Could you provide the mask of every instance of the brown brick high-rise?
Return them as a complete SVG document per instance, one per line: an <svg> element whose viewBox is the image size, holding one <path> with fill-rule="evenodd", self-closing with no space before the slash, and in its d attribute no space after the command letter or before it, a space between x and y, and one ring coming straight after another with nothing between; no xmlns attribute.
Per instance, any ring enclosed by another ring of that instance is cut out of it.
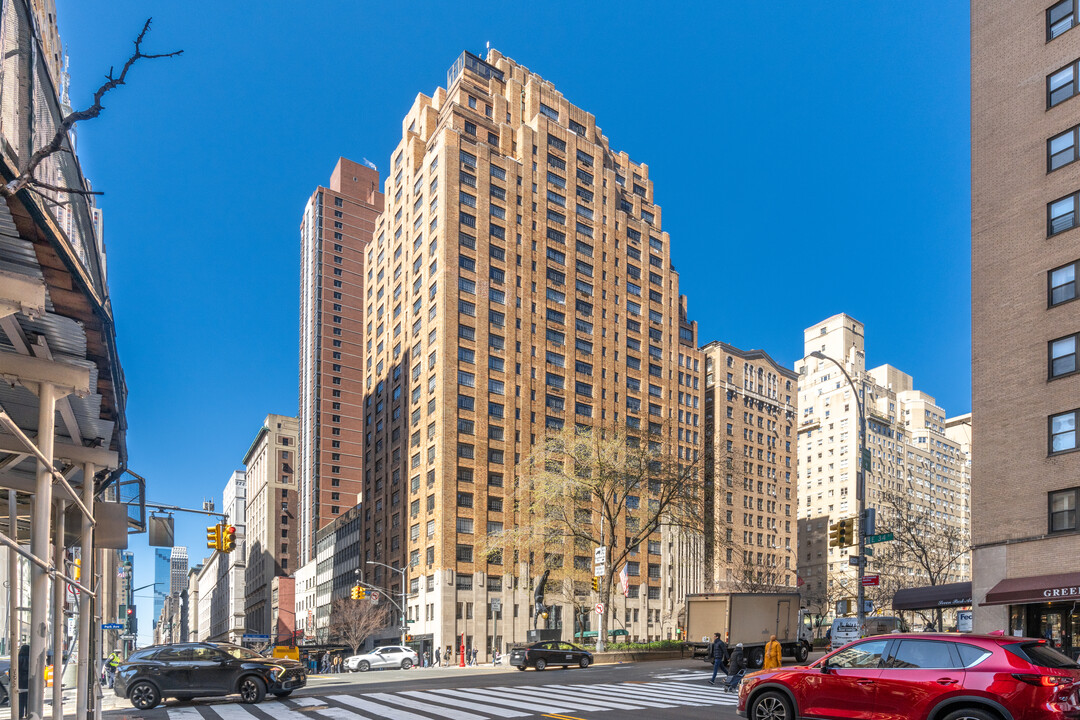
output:
<svg viewBox="0 0 1080 720"><path fill-rule="evenodd" d="M1069 653L1080 647L1080 614L1074 601L1080 596L1080 527L1077 516L1080 482L1080 437L1077 432L1080 385L1077 356L1080 310L1076 288L1080 252L1078 147L1080 32L1077 2L1048 0L972 1L972 276L973 414L972 514L974 629L1049 638Z"/></svg>

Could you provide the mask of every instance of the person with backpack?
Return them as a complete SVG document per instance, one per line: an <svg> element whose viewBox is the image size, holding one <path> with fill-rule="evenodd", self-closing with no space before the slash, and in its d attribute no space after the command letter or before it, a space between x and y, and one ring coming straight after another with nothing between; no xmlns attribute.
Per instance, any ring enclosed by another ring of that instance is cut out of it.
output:
<svg viewBox="0 0 1080 720"><path fill-rule="evenodd" d="M708 684L714 685L718 672L722 669L727 676L727 665L729 656L729 652L726 644L723 640L720 632L714 633L714 640L709 649L713 659L713 674Z"/></svg>
<svg viewBox="0 0 1080 720"><path fill-rule="evenodd" d="M728 671L729 675L724 690L728 692L735 692L745 673L746 665L746 661L742 643L737 643L734 650L731 654L728 666Z"/></svg>

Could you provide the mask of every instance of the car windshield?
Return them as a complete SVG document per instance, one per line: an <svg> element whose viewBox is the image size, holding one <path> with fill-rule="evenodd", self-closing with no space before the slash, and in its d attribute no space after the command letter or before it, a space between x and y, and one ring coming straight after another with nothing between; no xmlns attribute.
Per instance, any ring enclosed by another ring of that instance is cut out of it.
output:
<svg viewBox="0 0 1080 720"><path fill-rule="evenodd" d="M222 644L217 646L217 648L234 658L243 660L252 659L263 659L262 656L257 653L242 647L233 645Z"/></svg>
<svg viewBox="0 0 1080 720"><path fill-rule="evenodd" d="M1080 665L1070 659L1066 655L1043 643L1036 642L1010 644L1007 649L1013 653L1029 661L1036 666L1048 668L1063 668L1078 669Z"/></svg>

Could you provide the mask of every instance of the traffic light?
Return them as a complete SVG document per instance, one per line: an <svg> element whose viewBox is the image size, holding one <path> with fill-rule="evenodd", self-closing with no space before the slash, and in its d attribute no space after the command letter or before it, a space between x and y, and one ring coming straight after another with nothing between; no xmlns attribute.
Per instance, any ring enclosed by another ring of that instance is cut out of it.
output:
<svg viewBox="0 0 1080 720"><path fill-rule="evenodd" d="M235 527L230 525L223 528L221 536L221 550L226 553L231 553L236 547L235 537L236 531Z"/></svg>
<svg viewBox="0 0 1080 720"><path fill-rule="evenodd" d="M358 594L357 599L363 599L367 598L367 589L363 587L357 586Z"/></svg>
<svg viewBox="0 0 1080 720"><path fill-rule="evenodd" d="M594 592L599 592L600 588L600 578L595 576L592 580L592 588Z"/></svg>
<svg viewBox="0 0 1080 720"><path fill-rule="evenodd" d="M413 642L413 637L411 634L407 634L406 636L405 634L405 642L408 643Z"/></svg>
<svg viewBox="0 0 1080 720"><path fill-rule="evenodd" d="M830 524L829 529L829 538L828 547L841 547L840 540L840 522Z"/></svg>
<svg viewBox="0 0 1080 720"><path fill-rule="evenodd" d="M360 590L361 590L360 586L353 586L351 589L351 593L350 595L351 599L356 600L360 599Z"/></svg>
<svg viewBox="0 0 1080 720"><path fill-rule="evenodd" d="M126 610L126 614L123 618L125 625L125 632L131 634L137 633L136 605L129 605Z"/></svg>
<svg viewBox="0 0 1080 720"><path fill-rule="evenodd" d="M222 550L222 526L218 524L207 528L207 548L217 550Z"/></svg>
<svg viewBox="0 0 1080 720"><path fill-rule="evenodd" d="M840 521L841 531L840 535L841 543L841 547L847 547L856 544L855 527L855 518L848 518Z"/></svg>

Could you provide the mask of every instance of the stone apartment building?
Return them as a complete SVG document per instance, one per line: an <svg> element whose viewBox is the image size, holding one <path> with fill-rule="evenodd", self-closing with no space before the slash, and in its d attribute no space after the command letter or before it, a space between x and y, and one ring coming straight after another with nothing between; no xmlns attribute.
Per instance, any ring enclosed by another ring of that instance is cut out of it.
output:
<svg viewBox="0 0 1080 720"><path fill-rule="evenodd" d="M706 439L711 451L705 471L706 523L705 547L706 587L717 590L752 592L795 589L797 582L797 405L798 374L780 365L763 350L743 350L722 342L712 342L702 348L705 358L704 406Z"/></svg>
<svg viewBox="0 0 1080 720"><path fill-rule="evenodd" d="M701 381L703 358L679 285L648 167L613 149L591 114L569 102L551 83L492 49L485 59L464 52L448 71L446 87L417 97L402 122L402 139L393 152L386 175L385 202L363 262L363 364L363 559L407 568L407 605L418 650L447 645L460 637L483 652L524 638L540 561L480 552L481 537L518 523L515 507L523 498L514 466L551 432L571 424L621 426L629 432L656 433L687 465L700 462L704 439ZM657 535L633 565L629 598L617 594L612 625L639 640L674 637L684 593L700 589L702 572L700 539ZM401 577L378 566L364 566L366 580L398 593ZM570 605L556 604L554 622L570 637ZM496 631L490 602L499 599L504 610ZM574 551L591 557L591 547Z"/></svg>
<svg viewBox="0 0 1080 720"><path fill-rule="evenodd" d="M832 613L837 601L855 597L856 568L848 563L854 549L828 547L829 524L858 515L856 472L859 461L859 407L842 372L833 363L810 356L815 351L842 363L865 403L866 445L872 464L866 475L866 506L877 509L877 532L889 529L894 497L911 502L934 526L953 528L938 534L967 547L969 532L969 497L966 448L970 448L970 433L964 434L965 420L950 421L931 396L915 389L912 377L889 365L866 369L865 326L849 316L840 313L804 330L804 358L799 362L800 374L798 405L798 566L806 602L814 612ZM881 575L881 584L871 592L879 608L887 605L896 589L930 584L923 572L905 559L898 559L892 547L879 546L868 562L867 572ZM940 581L957 582L970 579L970 558L965 551Z"/></svg>
<svg viewBox="0 0 1080 720"><path fill-rule="evenodd" d="M295 470L297 459L298 423L296 418L272 414L266 417L244 457L246 486L245 536L247 552L245 574L245 610L247 631L254 634L272 634L274 626L272 607L272 582L275 577L287 576L298 567L300 533L297 509L297 478Z"/></svg>
<svg viewBox="0 0 1080 720"><path fill-rule="evenodd" d="M1080 176L1078 124L1080 57L1080 10L1075 0L1022 0L1015 2L971 3L972 129L972 324L974 453L972 466L973 498L972 516L974 629L1049 638L1058 647L1073 655L1080 646L1080 614L1074 601L1080 582L1080 527L1076 508L1080 502L1080 443L1076 432L1080 403L1080 376L1076 360L1080 315L1076 283L1080 258Z"/></svg>

